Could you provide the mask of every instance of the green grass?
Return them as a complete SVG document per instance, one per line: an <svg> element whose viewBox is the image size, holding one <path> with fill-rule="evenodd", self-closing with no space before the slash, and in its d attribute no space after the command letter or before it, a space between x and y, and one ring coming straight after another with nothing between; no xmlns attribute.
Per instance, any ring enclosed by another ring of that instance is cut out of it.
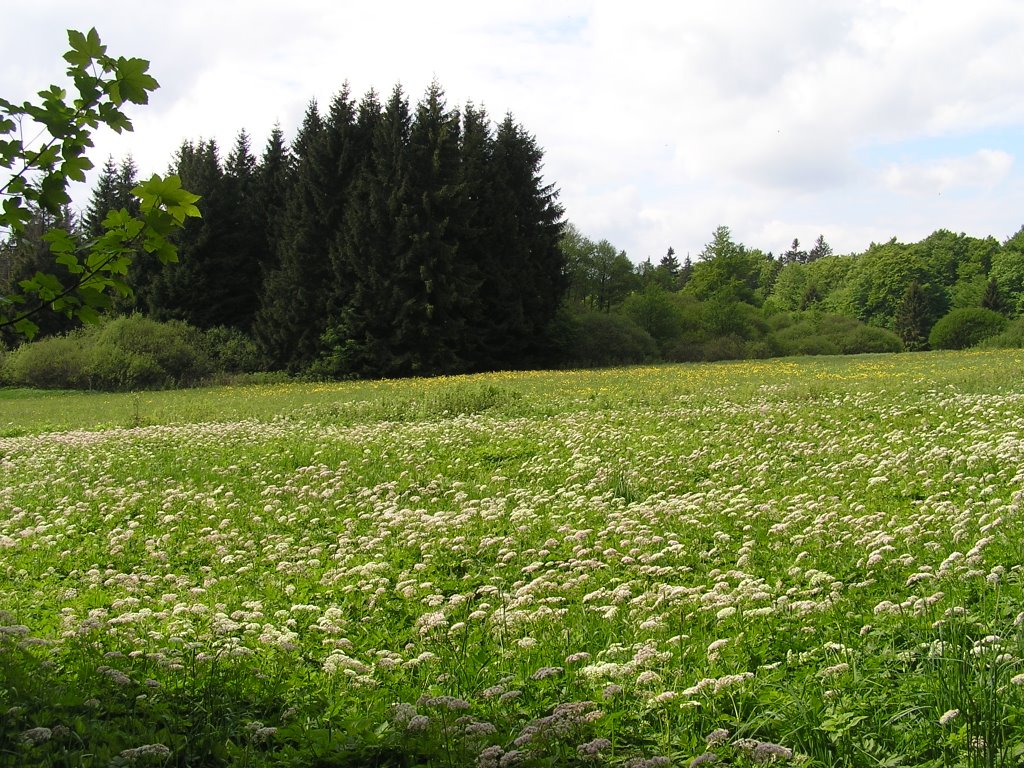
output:
<svg viewBox="0 0 1024 768"><path fill-rule="evenodd" d="M1024 476L1024 354L998 351L770 361L339 384L292 384L121 395L0 390L0 765L474 766L686 764L709 750L732 766L790 761L815 766L1018 766L1024 753L1024 595L1021 588Z"/></svg>

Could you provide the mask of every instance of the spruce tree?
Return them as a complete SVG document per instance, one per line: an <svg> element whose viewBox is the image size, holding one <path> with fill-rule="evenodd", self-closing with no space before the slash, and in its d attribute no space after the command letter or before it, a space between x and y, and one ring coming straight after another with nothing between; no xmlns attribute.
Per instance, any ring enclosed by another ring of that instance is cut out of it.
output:
<svg viewBox="0 0 1024 768"><path fill-rule="evenodd" d="M350 204L342 232L342 245L352 272L352 286L331 337L331 361L338 371L347 375L399 376L411 372L413 364L403 337L408 335L399 323L411 292L408 272L402 270L408 245L415 232L410 216L411 196L406 158L411 122L408 100L400 87L396 87L383 108L372 91L360 104L358 123L361 135L369 138L370 150L357 170L350 193Z"/></svg>
<svg viewBox="0 0 1024 768"><path fill-rule="evenodd" d="M225 218L222 223L223 231L218 240L217 262L210 271L210 278L220 282L219 306L208 322L246 331L250 330L259 305L263 276L261 266L264 248L263 222L260 218L258 208L259 181L257 161L252 152L248 133L244 130L239 133L234 146L225 161L221 192L223 199L222 208Z"/></svg>
<svg viewBox="0 0 1024 768"><path fill-rule="evenodd" d="M323 300L324 312L330 319L325 318L324 328L328 330L350 300L354 281L354 272L351 255L346 248L344 232L352 201L352 189L371 144L369 132L359 126L357 108L346 84L332 102L328 114L324 142L320 149L320 186L322 190L320 216L329 238L327 245L329 275Z"/></svg>
<svg viewBox="0 0 1024 768"><path fill-rule="evenodd" d="M117 201L119 208L123 208L133 215L137 215L140 208L140 201L132 192L139 184L138 175L138 169L132 156L128 155L119 166L117 177Z"/></svg>
<svg viewBox="0 0 1024 768"><path fill-rule="evenodd" d="M522 367L542 362L550 350L548 331L568 287L567 263L559 244L563 227L563 210L557 201L558 193L552 184L545 184L541 173L543 153L532 136L508 114L497 128L493 142L492 177L494 188L495 240L500 243L501 271L498 278L504 282L506 290L485 293L482 297L489 317L507 313L508 324L495 339L495 364L499 367Z"/></svg>
<svg viewBox="0 0 1024 768"><path fill-rule="evenodd" d="M493 172L493 135L486 110L469 102L464 109L460 153L460 188L462 196L462 214L459 236L461 279L472 300L467 307L467 319L464 335L463 354L472 369L483 370L499 367L505 352L503 342L507 337L507 325L512 318L508 315L495 314L494 307L502 302L499 296L510 289L504 280L502 251L504 246L496 224L504 215L496 198Z"/></svg>
<svg viewBox="0 0 1024 768"><path fill-rule="evenodd" d="M823 235L819 235L813 246L807 255L807 263L832 255L832 248L825 240Z"/></svg>
<svg viewBox="0 0 1024 768"><path fill-rule="evenodd" d="M908 285L897 308L895 319L895 332L899 335L908 351L916 351L926 348L928 336L928 324L930 312L928 299L920 283L915 280Z"/></svg>
<svg viewBox="0 0 1024 768"><path fill-rule="evenodd" d="M684 288L687 285L691 278L693 273L693 264L689 254L687 254L680 269L679 279L678 281L680 289Z"/></svg>
<svg viewBox="0 0 1024 768"><path fill-rule="evenodd" d="M83 233L89 238L99 237L103 232L102 223L110 211L121 208L119 196L119 170L113 156L108 156L95 187L93 189L82 220Z"/></svg>
<svg viewBox="0 0 1024 768"><path fill-rule="evenodd" d="M262 242L258 259L264 277L279 264L277 247L282 235L282 222L289 191L294 178L294 160L285 140L283 131L278 123L272 130L261 158L257 172L254 208L260 227Z"/></svg>
<svg viewBox="0 0 1024 768"><path fill-rule="evenodd" d="M295 158L295 174L280 223L280 234L277 246L278 264L266 274L262 288L261 302L253 326L254 334L269 367L297 372L305 367L316 357L325 320L324 284L331 274L328 252L331 235L321 220L322 195L320 163L326 127L315 102L310 102L293 147Z"/></svg>
<svg viewBox="0 0 1024 768"><path fill-rule="evenodd" d="M654 270L655 280L659 286L668 291L673 291L678 288L681 265L677 257L673 248L669 247L665 255Z"/></svg>
<svg viewBox="0 0 1024 768"><path fill-rule="evenodd" d="M255 332L270 365L296 371L303 370L322 357L338 336L337 317L349 302L352 289L351 255L345 251L342 241L352 195L352 186L363 154L356 122L355 106L346 84L332 101L325 121L314 103L310 105L294 146L295 160L294 180L289 184L284 214L276 226L280 233L277 250L278 264L266 275L262 304L255 326Z"/></svg>
<svg viewBox="0 0 1024 768"><path fill-rule="evenodd" d="M108 156L96 185L93 189L87 206L81 221L82 234L90 239L100 236L104 231L102 223L110 212L124 209L133 215L138 213L139 202L131 192L138 183L136 166L132 157L128 156L118 166L112 156Z"/></svg>
<svg viewBox="0 0 1024 768"><path fill-rule="evenodd" d="M77 216L68 204L53 212L32 204L28 209L31 216L19 233L9 233L6 239L0 243L0 297L13 293L19 282L30 278L40 272L50 272L67 285L75 278L63 264L55 264L48 242L43 239L46 233L56 227L64 229L76 241L83 240L83 233ZM57 312L41 313L34 318L37 328L37 338L66 332L75 326L75 321ZM11 327L0 329L0 343L7 343L13 346L23 340Z"/></svg>
<svg viewBox="0 0 1024 768"><path fill-rule="evenodd" d="M984 294L981 301L981 306L1004 315L1007 309L1006 303L1003 299L996 280L992 278L987 281Z"/></svg>
<svg viewBox="0 0 1024 768"><path fill-rule="evenodd" d="M149 310L159 318L183 320L200 328L226 326L248 331L256 310L261 274L255 257L257 237L253 204L256 162L250 151L248 134L243 129L223 166L215 140L184 143L177 154L175 169L184 183L202 197L197 204L203 218L189 220L177 238L178 262L161 271L153 281L148 297Z"/></svg>
<svg viewBox="0 0 1024 768"><path fill-rule="evenodd" d="M180 319L200 327L216 326L221 287L212 282L220 272L215 265L219 255L218 239L223 236L226 217L223 210L222 181L223 174L216 140L184 141L173 162L173 171L182 179L182 184L202 197L197 204L202 214L202 219L189 219L175 238L179 260L158 272L149 284L139 286L138 291L150 314L159 319Z"/></svg>
<svg viewBox="0 0 1024 768"><path fill-rule="evenodd" d="M460 228L466 212L460 186L460 118L458 112L447 109L442 89L435 81L418 105L410 129L406 157L409 191L407 208L408 238L395 266L394 280L401 293L396 304L394 351L412 374L454 373L466 368L464 344L467 317L475 288L460 260Z"/></svg>
<svg viewBox="0 0 1024 768"><path fill-rule="evenodd" d="M103 222L111 211L125 210L134 217L139 214L139 201L131 192L138 184L136 164L130 155L117 165L111 155L105 163L81 220L83 238L90 240L100 237L104 231ZM140 248L132 260L126 282L134 289L129 295L116 295L112 296L111 311L115 313L127 313L145 308L138 301L137 289L151 282L153 276L161 267L159 259Z"/></svg>
<svg viewBox="0 0 1024 768"><path fill-rule="evenodd" d="M798 263L802 264L807 262L808 258L808 253L800 248L800 244L798 239L795 237L790 247L784 254L782 258L785 263L789 264L794 263Z"/></svg>

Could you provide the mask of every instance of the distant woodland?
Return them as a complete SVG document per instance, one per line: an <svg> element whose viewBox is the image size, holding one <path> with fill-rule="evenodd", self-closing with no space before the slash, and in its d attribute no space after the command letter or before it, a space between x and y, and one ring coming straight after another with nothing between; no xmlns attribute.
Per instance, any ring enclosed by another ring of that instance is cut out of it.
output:
<svg viewBox="0 0 1024 768"><path fill-rule="evenodd" d="M823 235L806 248L795 238L789 250L777 255L735 242L728 227L718 227L701 253L680 259L670 246L660 260L637 263L607 240L593 241L566 221L555 185L543 180L542 147L511 114L494 122L482 107L450 108L436 83L413 105L398 86L385 101L371 91L357 101L345 87L324 110L312 102L291 142L277 126L260 152L243 130L225 154L214 138L184 142L169 163L186 188L200 196L201 219L189 220L177 239L179 262L164 267L140 252L127 279L133 291L115 300L99 329L76 330L58 314L40 319L41 340L7 353L2 368L4 381L31 385L123 387L185 383L211 372L276 372L331 378L453 374L486 370L955 348L983 343L1019 347L1024 341L1024 229L1004 242L940 230L918 243L873 243L862 253L835 255ZM131 193L138 173L132 159L109 159L84 213L39 214L24 233L0 243L0 292L52 261L41 233L58 223L84 242L101 234L107 211L136 206ZM52 358L73 354L83 356L76 375L55 373ZM132 358L120 365L99 348L118 342ZM192 375L160 357L178 346ZM50 365L45 376L33 375L41 360ZM138 368L139 377L115 368Z"/></svg>

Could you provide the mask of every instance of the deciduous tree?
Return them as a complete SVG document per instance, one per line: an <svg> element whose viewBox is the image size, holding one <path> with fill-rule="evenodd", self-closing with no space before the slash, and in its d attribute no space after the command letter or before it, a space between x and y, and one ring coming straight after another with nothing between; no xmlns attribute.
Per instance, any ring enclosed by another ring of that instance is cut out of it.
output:
<svg viewBox="0 0 1024 768"><path fill-rule="evenodd" d="M56 85L38 92L40 101L15 104L0 97L0 164L10 175L0 188L0 236L7 238L21 235L37 210L55 216L70 202L68 186L71 181L82 181L93 164L87 156L93 130L103 124L118 132L132 129L132 122L124 110L129 104L145 104L159 83L148 73L149 63L141 58L112 57L93 28L87 33L68 31L70 49L64 56L75 91L73 95ZM110 306L112 294L128 295L131 289L125 277L139 247L165 264L176 260L176 249L167 237L191 217L199 216L195 195L183 190L177 176L152 177L132 191L140 201L137 215L125 208L110 212L102 221L102 233L80 244L65 227L55 226L44 234L54 269L37 271L0 296L0 326L30 337L39 329L34 318L48 310L84 321L96 321L98 311ZM67 275L56 272L59 265Z"/></svg>

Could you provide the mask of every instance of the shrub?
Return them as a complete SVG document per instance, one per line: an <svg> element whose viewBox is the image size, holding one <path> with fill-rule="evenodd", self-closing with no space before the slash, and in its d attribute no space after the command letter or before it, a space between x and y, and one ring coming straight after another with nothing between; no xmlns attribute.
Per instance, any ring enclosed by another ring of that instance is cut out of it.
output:
<svg viewBox="0 0 1024 768"><path fill-rule="evenodd" d="M777 349L766 339L760 339L758 340L752 340L744 342L744 348L743 355L744 359L766 359L774 357L778 355Z"/></svg>
<svg viewBox="0 0 1024 768"><path fill-rule="evenodd" d="M64 336L49 337L33 343L23 344L4 358L2 373L4 382L12 385L43 389L80 389L88 387L88 377L86 371L87 351L83 345L81 331Z"/></svg>
<svg viewBox="0 0 1024 768"><path fill-rule="evenodd" d="M1024 317L1020 317L1010 322L1001 333L987 338L982 341L979 345L988 348L1024 348Z"/></svg>
<svg viewBox="0 0 1024 768"><path fill-rule="evenodd" d="M88 336L92 344L89 372L94 388L119 390L154 388L177 385L183 386L194 385L212 372L211 362L202 348L202 335L200 331L180 321L162 323L137 315L111 319L89 330Z"/></svg>
<svg viewBox="0 0 1024 768"><path fill-rule="evenodd" d="M625 301L622 307L622 312L639 327L648 332L658 345L663 352L681 333L683 321L683 309L673 301L671 295L656 283L652 283L641 293L632 293Z"/></svg>
<svg viewBox="0 0 1024 768"><path fill-rule="evenodd" d="M575 317L571 346L567 362L572 365L587 367L597 367L641 363L656 359L658 352L656 343L650 335L628 318L620 315L597 312L588 312Z"/></svg>
<svg viewBox="0 0 1024 768"><path fill-rule="evenodd" d="M714 337L703 344L701 351L701 360L709 362L744 359L746 350L745 341L738 333Z"/></svg>
<svg viewBox="0 0 1024 768"><path fill-rule="evenodd" d="M898 352L904 348L898 336L885 329L866 325L854 318L810 310L810 311L779 314L769 318L770 339L782 355L819 355L852 354L875 352Z"/></svg>
<svg viewBox="0 0 1024 768"><path fill-rule="evenodd" d="M824 335L817 334L807 336L797 339L787 347L790 355L806 355L810 356L823 355L835 355L840 354L841 350L834 340Z"/></svg>
<svg viewBox="0 0 1024 768"><path fill-rule="evenodd" d="M1007 327L1007 319L995 311L979 307L955 309L943 317L934 325L929 336L929 344L934 349L964 349L975 345L987 338L997 335Z"/></svg>
<svg viewBox="0 0 1024 768"><path fill-rule="evenodd" d="M894 333L886 329L868 325L858 324L858 326L851 329L837 339L842 354L884 353L901 352L904 347L900 338Z"/></svg>
<svg viewBox="0 0 1024 768"><path fill-rule="evenodd" d="M202 348L202 333L181 321L161 323L137 315L104 320L98 325L22 345L4 360L2 378L10 384L47 389L81 389L126 390L197 384L212 373L211 361Z"/></svg>
<svg viewBox="0 0 1024 768"><path fill-rule="evenodd" d="M218 326L206 330L201 336L201 348L215 371L231 374L256 372L262 370L262 362L259 350L254 340L242 331L233 328Z"/></svg>

